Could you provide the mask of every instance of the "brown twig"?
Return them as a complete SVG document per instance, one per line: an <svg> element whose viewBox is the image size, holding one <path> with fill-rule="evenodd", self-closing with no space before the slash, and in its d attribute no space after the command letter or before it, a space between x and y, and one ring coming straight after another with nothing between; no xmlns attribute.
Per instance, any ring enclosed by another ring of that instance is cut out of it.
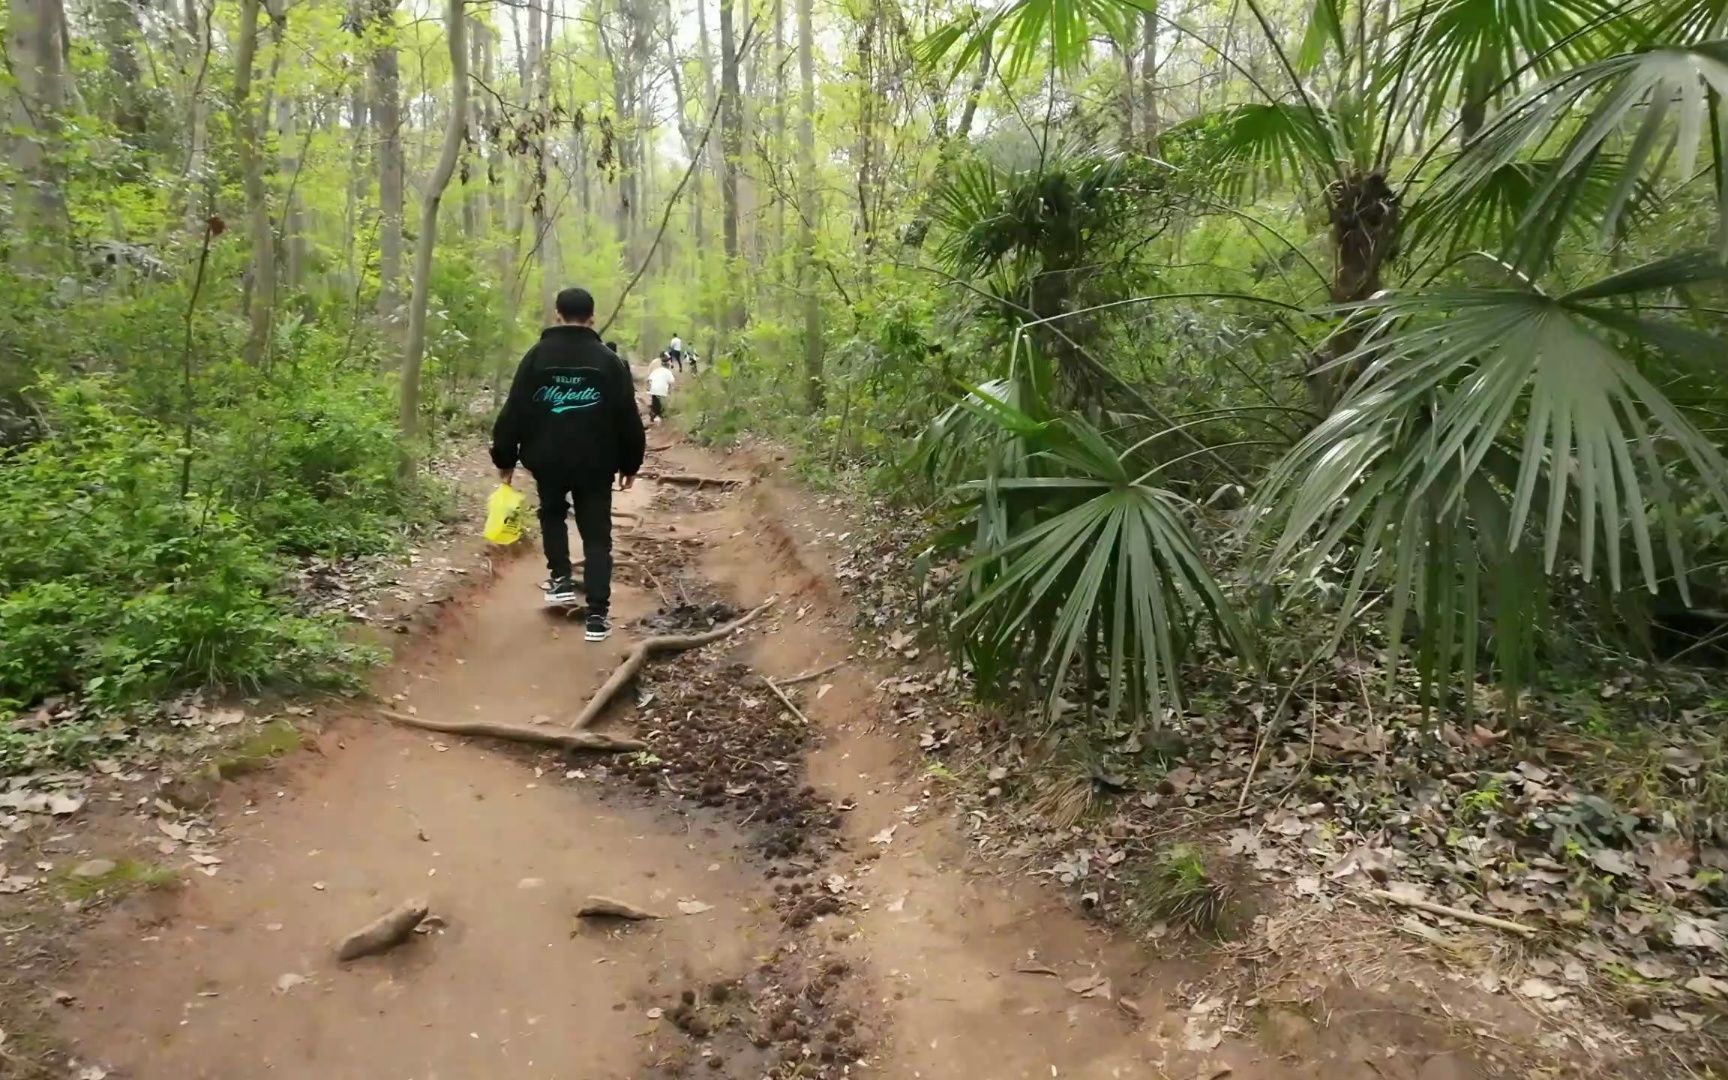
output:
<svg viewBox="0 0 1728 1080"><path fill-rule="evenodd" d="M836 670L847 662L844 658L823 668L777 681L780 687L788 687L819 678Z"/></svg>
<svg viewBox="0 0 1728 1080"><path fill-rule="evenodd" d="M763 676L762 680L788 710L802 723L806 726L811 726L809 719L790 699L773 679Z"/></svg>
<svg viewBox="0 0 1728 1080"><path fill-rule="evenodd" d="M1538 933L1535 928L1519 923L1462 909L1401 895L1385 890L1369 890L1369 895L1385 901L1432 914L1531 937Z"/></svg>
<svg viewBox="0 0 1728 1080"><path fill-rule="evenodd" d="M568 726L572 733L578 732L594 721L618 694L639 672L651 656L688 650L722 638L750 623L775 602L771 598L744 615L710 631L688 635L667 635L650 637L638 642L614 672L589 700L587 704Z"/></svg>
<svg viewBox="0 0 1728 1080"><path fill-rule="evenodd" d="M649 745L643 740L586 731L569 731L482 721L437 721L388 709L379 709L380 714L399 724L425 730L449 734L497 738L536 745L552 746L566 751L585 750L612 752L645 750Z"/></svg>

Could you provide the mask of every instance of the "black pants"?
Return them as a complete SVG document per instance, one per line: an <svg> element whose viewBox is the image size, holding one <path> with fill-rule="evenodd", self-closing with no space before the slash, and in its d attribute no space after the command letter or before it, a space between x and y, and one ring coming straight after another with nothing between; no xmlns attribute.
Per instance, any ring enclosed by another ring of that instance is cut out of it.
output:
<svg viewBox="0 0 1728 1080"><path fill-rule="evenodd" d="M683 372L683 358L681 350L668 350L668 357L669 366L676 364L678 371Z"/></svg>
<svg viewBox="0 0 1728 1080"><path fill-rule="evenodd" d="M612 477L608 475L561 475L553 473L536 473L535 479L539 497L538 513L549 574L554 578L571 576L569 540L565 520L567 511L572 510L582 545L584 561L583 586L590 613L606 614L609 610L611 574L613 568L611 526Z"/></svg>
<svg viewBox="0 0 1728 1080"><path fill-rule="evenodd" d="M664 418L665 414L665 397L661 395L650 395L650 419Z"/></svg>

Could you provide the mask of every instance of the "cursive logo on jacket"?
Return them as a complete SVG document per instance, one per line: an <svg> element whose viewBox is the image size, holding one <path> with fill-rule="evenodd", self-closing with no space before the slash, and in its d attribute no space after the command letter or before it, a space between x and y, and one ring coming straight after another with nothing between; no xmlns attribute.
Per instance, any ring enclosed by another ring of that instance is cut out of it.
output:
<svg viewBox="0 0 1728 1080"><path fill-rule="evenodd" d="M594 407L602 403L602 392L590 380L589 374L585 372L557 372L549 374L549 382L534 391L533 400L545 407L553 414L557 414Z"/></svg>

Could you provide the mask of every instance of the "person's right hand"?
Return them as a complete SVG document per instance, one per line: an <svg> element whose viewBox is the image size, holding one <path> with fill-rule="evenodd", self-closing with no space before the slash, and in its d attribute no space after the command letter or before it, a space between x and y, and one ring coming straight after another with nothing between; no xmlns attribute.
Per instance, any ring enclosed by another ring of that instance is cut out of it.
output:
<svg viewBox="0 0 1728 1080"><path fill-rule="evenodd" d="M506 485L512 485L515 471L514 467L507 469L498 469L500 482Z"/></svg>
<svg viewBox="0 0 1728 1080"><path fill-rule="evenodd" d="M635 479L635 475L621 475L619 479L619 490L624 491L630 490L633 486Z"/></svg>

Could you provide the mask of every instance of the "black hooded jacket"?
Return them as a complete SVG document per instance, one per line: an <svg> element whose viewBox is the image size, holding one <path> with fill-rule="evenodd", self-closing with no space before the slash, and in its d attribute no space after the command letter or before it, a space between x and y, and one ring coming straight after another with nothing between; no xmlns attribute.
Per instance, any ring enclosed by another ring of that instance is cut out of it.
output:
<svg viewBox="0 0 1728 1080"><path fill-rule="evenodd" d="M560 324L545 328L539 341L523 357L493 431L491 456L498 469L513 469L519 462L535 474L612 476L637 474L645 451L645 430L635 402L632 378L625 363L606 346L592 327Z"/></svg>

